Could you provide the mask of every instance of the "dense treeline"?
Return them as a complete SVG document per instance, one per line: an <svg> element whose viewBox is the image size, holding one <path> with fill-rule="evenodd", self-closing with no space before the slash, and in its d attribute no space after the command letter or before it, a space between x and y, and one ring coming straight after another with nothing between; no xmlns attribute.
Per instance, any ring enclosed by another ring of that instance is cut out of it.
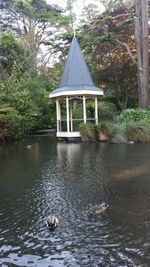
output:
<svg viewBox="0 0 150 267"><path fill-rule="evenodd" d="M75 18L72 7L73 0L67 0L68 16L64 16L61 10L56 6L50 6L43 0L34 0L30 1L16 0L8 0L4 1L0 0L0 14L1 20L0 27L1 31L0 38L0 140L22 137L27 132L45 127L55 127L55 103L48 98L48 93L58 86L64 60L73 35L72 29ZM148 75L148 71L144 72L146 65L139 65L138 50L136 39L136 32L140 33L140 28L135 29L139 24L134 20L138 11L131 1L116 0L112 1L105 1L102 3L105 4L105 10L101 15L96 5L88 5L84 7L81 21L77 31L77 37L93 77L94 83L105 91L104 101L99 104L99 113L109 119L112 107L113 106L115 111L115 115L128 108L136 108L143 105L147 107L149 99L149 91L146 87L146 82L143 83L144 91L142 92L141 84L142 80L147 81L146 75ZM146 64L144 62L146 53L141 55L142 64ZM138 18L141 26L142 24L142 18ZM148 4L148 0L144 0L144 4ZM76 112L82 112L79 107ZM138 0L134 2L139 4ZM57 60L55 64L55 56Z"/></svg>
<svg viewBox="0 0 150 267"><path fill-rule="evenodd" d="M0 1L1 14L1 22L0 26L1 30L0 41L0 140L20 138L26 133L34 129L39 129L45 127L55 127L55 107L54 103L49 101L48 94L49 91L56 86L57 79L57 66L55 74L50 67L46 67L46 63L54 49L55 44L53 40L56 29L59 24L60 30L66 23L66 18L61 15L61 11L55 7L51 7L44 1L22 1L9 0L5 1Z"/></svg>

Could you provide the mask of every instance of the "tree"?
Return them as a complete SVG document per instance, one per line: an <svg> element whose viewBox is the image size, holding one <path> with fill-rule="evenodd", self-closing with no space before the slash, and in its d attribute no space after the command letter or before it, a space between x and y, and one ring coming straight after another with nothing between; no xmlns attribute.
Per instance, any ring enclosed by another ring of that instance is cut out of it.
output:
<svg viewBox="0 0 150 267"><path fill-rule="evenodd" d="M90 68L93 75L94 81L97 85L99 87L107 91L115 100L119 109L123 109L131 105L130 99L135 96L134 103L135 104L137 97L136 90L137 86L136 69L136 54L134 36L134 30L133 19L128 16L128 12L125 7L119 5L114 8L108 9L102 14L96 18L89 24L84 25L80 30L81 38L80 42L83 50L85 54L87 62ZM132 83L129 81L132 80Z"/></svg>
<svg viewBox="0 0 150 267"><path fill-rule="evenodd" d="M58 28L62 31L62 27L68 23L67 18L61 14L63 12L56 6L51 6L47 4L45 0L25 0L27 1L19 0L0 0L0 16L1 20L0 27L1 30L6 32L10 31L21 39L24 44L25 49L27 49L32 57L32 64L31 68L35 68L44 61L48 62L53 51L55 44L56 35L58 34ZM42 48L43 46L48 47L44 53Z"/></svg>
<svg viewBox="0 0 150 267"><path fill-rule="evenodd" d="M122 60L121 65L117 60L113 59L112 63L110 64L111 59L108 66L104 69L100 71L99 76L100 83L100 87L103 87L109 100L113 101L116 105L119 110L122 110L133 107L137 106L138 100L138 94L136 89L137 85L137 82L135 78L136 71L136 67L132 62L131 60L124 57Z"/></svg>
<svg viewBox="0 0 150 267"><path fill-rule="evenodd" d="M82 17L81 22L88 23L92 22L100 13L99 7L95 4L91 3L87 5L86 5L84 0L83 1L83 3L84 7L82 11L81 17L81 19Z"/></svg>
<svg viewBox="0 0 150 267"><path fill-rule="evenodd" d="M133 0L135 1L127 0L125 1L123 0L118 1L121 3L122 7L124 7L127 12L127 19L131 17L133 21L133 17L134 19L134 31L136 46L136 62L133 58L132 52L127 45L127 43L122 43L122 45L126 46L127 49L131 57L135 62L137 66L138 85L139 105L139 106L144 107L149 105L150 103L149 88L149 62L148 41L148 12L149 0ZM113 4L119 2L114 0L115 1L109 1L109 3Z"/></svg>
<svg viewBox="0 0 150 267"><path fill-rule="evenodd" d="M30 55L26 56L26 52L21 44L15 37L10 34L2 34L0 37L0 140L7 139L14 139L22 137L26 133L34 129L38 129L44 127L53 127L54 125L55 108L53 103L49 100L47 91L50 91L53 81L50 77L50 75L44 72L44 76L41 75L41 71L34 71L30 72L28 69L29 65L28 59L30 59ZM46 80L47 76L49 77L49 80Z"/></svg>
<svg viewBox="0 0 150 267"><path fill-rule="evenodd" d="M110 65L110 69L113 67L112 58L115 65L118 57L121 59L118 63L122 69L129 63L129 75L134 71L135 81L132 85L139 87L138 93L139 103L141 107L148 105L148 60L149 56L148 51L148 15L148 5L145 6L144 2L148 4L148 0L139 1L139 14L135 14L134 4L133 1L127 0L115 0L111 1L104 1L106 5L106 11L98 17L92 21L89 25L85 25L80 29L83 41L82 42L84 49L85 53L89 53L93 55L91 60L87 54L87 58L89 58L89 62L93 70L93 73L97 73L96 69L100 71L104 69L108 69L108 65ZM136 30L135 32L134 18L135 16ZM96 65L95 70L93 65L93 60ZM98 74L97 77L98 77L97 81L100 79ZM137 69L135 73L135 65ZM126 65L124 58L127 62ZM130 94L128 90L129 98ZM139 40L136 42L137 38ZM112 56L115 55L115 58Z"/></svg>
<svg viewBox="0 0 150 267"><path fill-rule="evenodd" d="M30 56L26 54L28 53L25 53L24 49L20 42L11 34L10 34L5 33L0 35L0 78L3 79L7 78L10 75L13 68L15 66L19 68L19 65L25 72L29 66L29 61L28 63L29 57ZM21 62L21 66L20 64Z"/></svg>
<svg viewBox="0 0 150 267"><path fill-rule="evenodd" d="M66 9L66 10L68 14L69 21L69 25L70 29L72 29L73 31L75 24L74 26L76 18L75 14L73 10L73 4L77 1L75 0L67 0Z"/></svg>
<svg viewBox="0 0 150 267"><path fill-rule="evenodd" d="M148 0L135 0L135 36L137 52L137 60L138 78L138 82L139 102L140 106L143 107L148 106L149 103L150 105L149 92L149 87L148 89L149 81L149 64L148 43Z"/></svg>

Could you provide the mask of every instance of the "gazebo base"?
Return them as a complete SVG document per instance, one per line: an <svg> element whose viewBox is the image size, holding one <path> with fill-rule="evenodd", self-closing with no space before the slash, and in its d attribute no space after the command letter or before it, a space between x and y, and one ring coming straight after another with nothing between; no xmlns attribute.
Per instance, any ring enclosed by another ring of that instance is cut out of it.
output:
<svg viewBox="0 0 150 267"><path fill-rule="evenodd" d="M56 136L62 138L60 137L65 138L72 138L81 137L81 136L80 132L58 132L57 131Z"/></svg>
<svg viewBox="0 0 150 267"><path fill-rule="evenodd" d="M60 141L63 140L61 141L65 140L66 141L77 142L79 141L80 143L81 139L81 135L80 132L58 132L57 131L56 136Z"/></svg>

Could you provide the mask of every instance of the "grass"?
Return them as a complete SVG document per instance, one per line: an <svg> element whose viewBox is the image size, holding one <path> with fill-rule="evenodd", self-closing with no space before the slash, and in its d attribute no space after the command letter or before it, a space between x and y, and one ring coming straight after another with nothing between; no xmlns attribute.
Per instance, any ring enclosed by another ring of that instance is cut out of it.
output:
<svg viewBox="0 0 150 267"><path fill-rule="evenodd" d="M150 124L142 122L137 122L121 123L123 124L118 123L114 123L106 121L103 121L97 126L94 125L89 123L80 125L80 132L83 140L87 141L90 140L96 140L96 134L100 134L101 133L105 136L107 141L109 142L116 143L126 143L129 141L133 141L137 143L150 143Z"/></svg>
<svg viewBox="0 0 150 267"><path fill-rule="evenodd" d="M149 143L150 141L150 124L143 123L141 122L133 123L129 122L131 123L126 124L125 131L125 133L129 141L131 140L135 142Z"/></svg>
<svg viewBox="0 0 150 267"><path fill-rule="evenodd" d="M90 123L85 123L87 124L80 124L79 126L79 130L82 137L82 140L85 141L91 141L96 140L96 129L95 125Z"/></svg>

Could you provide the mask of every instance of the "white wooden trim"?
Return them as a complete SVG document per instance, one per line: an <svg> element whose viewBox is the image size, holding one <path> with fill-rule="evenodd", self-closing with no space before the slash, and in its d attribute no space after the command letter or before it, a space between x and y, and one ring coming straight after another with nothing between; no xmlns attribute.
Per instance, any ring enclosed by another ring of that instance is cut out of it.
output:
<svg viewBox="0 0 150 267"><path fill-rule="evenodd" d="M95 122L97 126L98 124L98 106L97 95L95 98Z"/></svg>
<svg viewBox="0 0 150 267"><path fill-rule="evenodd" d="M56 110L57 124L57 132L59 132L59 102L57 98L56 101Z"/></svg>
<svg viewBox="0 0 150 267"><path fill-rule="evenodd" d="M51 93L49 94L49 98L53 98L61 96L71 96L75 95L73 96L88 95L94 95L92 96L104 95L104 93L100 88L100 91L96 91L90 90L92 91L88 90L76 90L72 91L68 90L69 91L64 91L56 93Z"/></svg>
<svg viewBox="0 0 150 267"><path fill-rule="evenodd" d="M58 102L58 113L59 127L59 131L61 131L61 103L59 99Z"/></svg>
<svg viewBox="0 0 150 267"><path fill-rule="evenodd" d="M84 124L86 124L86 99L84 95L83 97L83 116Z"/></svg>
<svg viewBox="0 0 150 267"><path fill-rule="evenodd" d="M70 98L66 97L66 106L67 120L67 132L70 132L69 127L69 99Z"/></svg>
<svg viewBox="0 0 150 267"><path fill-rule="evenodd" d="M64 138L72 138L81 137L81 136L80 132L57 132L56 135L57 137Z"/></svg>
<svg viewBox="0 0 150 267"><path fill-rule="evenodd" d="M71 128L71 132L73 132L73 115L72 104L70 104L70 116Z"/></svg>

